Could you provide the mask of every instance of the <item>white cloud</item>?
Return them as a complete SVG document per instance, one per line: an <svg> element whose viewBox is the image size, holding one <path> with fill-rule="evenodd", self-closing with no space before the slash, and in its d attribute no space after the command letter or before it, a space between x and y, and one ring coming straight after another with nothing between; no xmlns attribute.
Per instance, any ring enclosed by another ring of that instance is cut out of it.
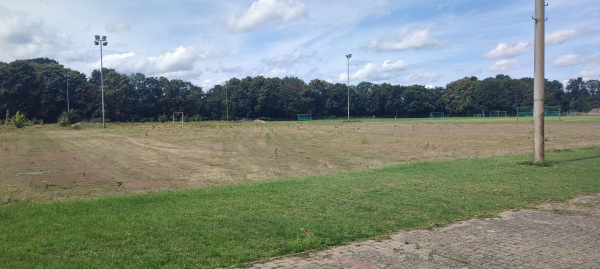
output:
<svg viewBox="0 0 600 269"><path fill-rule="evenodd" d="M31 18L30 14L22 11L13 11L0 6L0 46L2 46L2 50L0 50L0 60L12 58L29 58L42 57L55 58L59 52L68 46L69 40L69 36L63 34L59 34L49 29L43 21L35 21Z"/></svg>
<svg viewBox="0 0 600 269"><path fill-rule="evenodd" d="M360 81L379 81L395 77L400 73L406 70L407 65L404 61L400 60L395 61L393 60L386 60L379 66L372 62L365 65L360 69L354 73L349 75L351 80ZM346 81L347 79L348 73L344 72L338 76L338 81Z"/></svg>
<svg viewBox="0 0 600 269"><path fill-rule="evenodd" d="M566 29L568 30L563 30L554 32L546 36L545 40L547 44L551 44L549 45L556 44L560 44L564 42L568 39L577 35L577 31L572 29Z"/></svg>
<svg viewBox="0 0 600 269"><path fill-rule="evenodd" d="M131 28L129 24L124 20L119 20L115 21L106 26L106 28L105 28L108 33L123 32L127 32L131 31Z"/></svg>
<svg viewBox="0 0 600 269"><path fill-rule="evenodd" d="M292 66L299 62L301 62L316 55L317 51L312 51L305 53L301 53L296 50L293 51L293 52L281 55L276 56L264 61L266 63L270 65L281 66Z"/></svg>
<svg viewBox="0 0 600 269"><path fill-rule="evenodd" d="M577 64L581 62L580 57L578 54L566 54L568 55L563 55L555 59L552 63L554 66L559 67L563 67L572 66Z"/></svg>
<svg viewBox="0 0 600 269"><path fill-rule="evenodd" d="M496 72L501 71L505 71L509 70L513 67L518 63L516 60L502 60L498 61L488 69L491 71Z"/></svg>
<svg viewBox="0 0 600 269"><path fill-rule="evenodd" d="M15 44L19 44L19 45L31 43L36 35L42 35L41 29L42 27L41 23L31 21L29 14L21 11L13 11L6 9L0 7L0 40L2 43Z"/></svg>
<svg viewBox="0 0 600 269"><path fill-rule="evenodd" d="M501 43L494 49L485 54L485 57L488 58L515 57L531 49L531 46L526 42L520 42L512 46L510 46L505 43Z"/></svg>
<svg viewBox="0 0 600 269"><path fill-rule="evenodd" d="M229 26L232 30L240 32L251 31L264 24L269 21L284 22L288 22L300 17L306 16L306 10L305 6L302 2L295 0L257 0L252 3L250 8L239 17L234 14L230 16L228 22Z"/></svg>
<svg viewBox="0 0 600 269"><path fill-rule="evenodd" d="M178 47L175 51L171 52L167 52L157 57L153 57L149 58L149 62L154 65L157 71L162 72L168 72L184 70L192 70L195 61L200 59L202 57L194 48Z"/></svg>
<svg viewBox="0 0 600 269"><path fill-rule="evenodd" d="M405 83L413 84L433 84L439 80L441 76L441 74L434 72L430 72L426 73L418 73L412 74L406 77L404 80Z"/></svg>
<svg viewBox="0 0 600 269"><path fill-rule="evenodd" d="M405 70L407 66L407 65L404 61L400 60L396 61L390 60L385 60L383 64L382 63L381 71L384 72L398 70Z"/></svg>
<svg viewBox="0 0 600 269"><path fill-rule="evenodd" d="M596 69L598 70L585 70L581 71L579 75L582 77L596 77L600 76L600 69Z"/></svg>
<svg viewBox="0 0 600 269"><path fill-rule="evenodd" d="M410 29L403 29L397 33L391 38L386 38L379 40L372 40L368 46L369 49L380 51L397 51L409 49L420 49L439 45L441 42L430 35L429 29L414 30Z"/></svg>
<svg viewBox="0 0 600 269"><path fill-rule="evenodd" d="M132 52L117 54L107 54L103 57L104 67L117 69L119 72L128 73L133 73L140 72L150 76L163 76L171 78L191 78L202 72L195 68L196 62L205 58L205 56L201 54L193 48L187 47L179 47L172 51L168 51L158 56L153 56L145 57ZM98 62L88 65L88 69L97 69L100 63Z"/></svg>

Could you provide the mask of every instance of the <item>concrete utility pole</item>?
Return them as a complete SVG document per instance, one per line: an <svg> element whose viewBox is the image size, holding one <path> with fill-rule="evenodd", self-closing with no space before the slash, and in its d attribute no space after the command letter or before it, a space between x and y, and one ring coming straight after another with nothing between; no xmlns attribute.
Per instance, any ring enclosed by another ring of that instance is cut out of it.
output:
<svg viewBox="0 0 600 269"><path fill-rule="evenodd" d="M350 98L349 93L350 89L349 82L349 61L352 56L352 54L347 54L346 57L348 60L348 71L347 76L348 80L347 87L347 109L348 115L347 119L349 122L350 110Z"/></svg>
<svg viewBox="0 0 600 269"><path fill-rule="evenodd" d="M544 113L544 100L545 78L544 70L545 42L545 5L546 7L545 0L535 0L535 17L533 18L535 22L534 59L534 111L533 115L534 119L534 163L540 163L544 162Z"/></svg>

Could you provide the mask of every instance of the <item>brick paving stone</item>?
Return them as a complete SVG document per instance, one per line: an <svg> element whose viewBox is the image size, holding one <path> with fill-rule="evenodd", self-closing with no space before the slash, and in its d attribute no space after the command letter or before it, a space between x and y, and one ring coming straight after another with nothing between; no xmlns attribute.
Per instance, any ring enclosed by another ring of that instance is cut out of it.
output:
<svg viewBox="0 0 600 269"><path fill-rule="evenodd" d="M483 220L470 220L433 230L424 230L404 231L391 235L388 240L378 241L370 240L332 248L324 251L309 254L302 257L286 257L248 266L252 268L298 268L302 269L325 268L493 268L600 268L600 194L590 196L578 197L565 204L547 204L539 206L533 210L524 210L517 212L509 211L501 213L498 218Z"/></svg>

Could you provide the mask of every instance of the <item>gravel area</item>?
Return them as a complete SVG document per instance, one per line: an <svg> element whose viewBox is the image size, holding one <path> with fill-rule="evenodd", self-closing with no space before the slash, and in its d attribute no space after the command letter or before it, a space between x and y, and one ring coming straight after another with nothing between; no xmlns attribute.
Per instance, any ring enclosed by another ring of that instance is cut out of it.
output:
<svg viewBox="0 0 600 269"><path fill-rule="evenodd" d="M481 220L470 220L433 230L424 230L404 231L391 235L389 239L378 241L372 240L354 243L300 256L291 256L249 265L249 268L436 268L600 268L600 194L589 196L578 197L562 204L546 204L538 206L534 210L510 211L504 212L496 218Z"/></svg>

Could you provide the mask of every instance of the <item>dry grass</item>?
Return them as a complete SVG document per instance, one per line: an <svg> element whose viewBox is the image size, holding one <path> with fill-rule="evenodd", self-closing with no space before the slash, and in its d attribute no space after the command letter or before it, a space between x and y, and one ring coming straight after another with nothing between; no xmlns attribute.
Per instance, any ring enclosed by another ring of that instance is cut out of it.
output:
<svg viewBox="0 0 600 269"><path fill-rule="evenodd" d="M149 192L167 189L194 188L291 176L324 174L363 170L423 159L440 159L479 156L494 156L528 152L532 149L532 125L530 121L517 121L513 119L501 121L464 120L460 121L431 121L427 120L343 122L339 121L311 122L271 122L260 124L250 122L236 123L215 122L189 123L183 127L169 124L111 124L107 130L84 126L81 130L62 129L56 126L19 130L3 127L0 131L0 202L5 203L16 201L43 201L70 198L95 197L135 192ZM572 121L546 121L546 146L547 150L585 147L600 144L600 120Z"/></svg>

